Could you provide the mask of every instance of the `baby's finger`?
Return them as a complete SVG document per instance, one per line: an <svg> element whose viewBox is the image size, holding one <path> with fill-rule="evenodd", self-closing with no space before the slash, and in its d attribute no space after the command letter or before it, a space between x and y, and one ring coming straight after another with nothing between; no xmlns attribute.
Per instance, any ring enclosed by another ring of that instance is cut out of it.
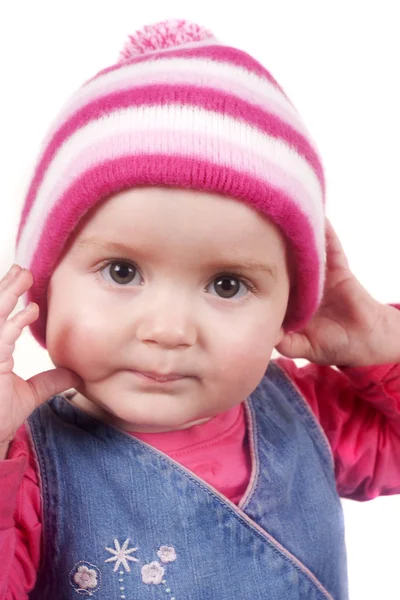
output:
<svg viewBox="0 0 400 600"><path fill-rule="evenodd" d="M33 323L39 316L39 308L37 304L32 302L27 305L27 307L19 312L1 326L0 331L0 362L1 362L7 359L10 352L10 346L13 346L20 336L24 328L25 327Z"/></svg>
<svg viewBox="0 0 400 600"><path fill-rule="evenodd" d="M0 280L0 289L4 282L8 281L14 277L21 269L20 265L14 264L8 271Z"/></svg>
<svg viewBox="0 0 400 600"><path fill-rule="evenodd" d="M37 406L57 394L71 388L77 387L82 383L82 379L74 372L66 368L59 367L61 368L52 369L35 375L26 381L28 382L32 388Z"/></svg>
<svg viewBox="0 0 400 600"><path fill-rule="evenodd" d="M0 290L0 326L6 321L16 306L20 297L32 286L33 282L32 274L27 270L21 269L15 276L7 281L3 280L3 286Z"/></svg>
<svg viewBox="0 0 400 600"><path fill-rule="evenodd" d="M0 283L0 291L7 286L10 281L21 271L21 267L19 265L15 264L14 264L5 275L1 278Z"/></svg>
<svg viewBox="0 0 400 600"><path fill-rule="evenodd" d="M311 345L306 336L300 333L296 332L297 333L289 333L285 334L280 343L276 348L280 354L288 358L294 359L297 358L308 358L312 351Z"/></svg>
<svg viewBox="0 0 400 600"><path fill-rule="evenodd" d="M344 251L343 246L335 230L327 217L325 222L326 226L325 232L326 236L327 262L327 268L332 270L336 268L349 268L349 265L347 257Z"/></svg>

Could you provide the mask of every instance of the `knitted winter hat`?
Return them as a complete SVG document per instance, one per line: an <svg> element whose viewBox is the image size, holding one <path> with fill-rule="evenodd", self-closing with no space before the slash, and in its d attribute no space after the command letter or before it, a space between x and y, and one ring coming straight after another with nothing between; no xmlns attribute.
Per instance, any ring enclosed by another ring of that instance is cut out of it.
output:
<svg viewBox="0 0 400 600"><path fill-rule="evenodd" d="M45 347L45 338L48 283L68 238L89 209L114 193L138 185L172 186L220 193L243 201L265 214L277 224L288 240L296 268L296 280L284 325L287 331L302 328L317 308L322 296L325 262L324 207L325 188L323 170L317 151L296 110L270 73L246 52L220 44L207 30L180 19L146 27L132 36L120 55L118 63L100 72L77 91L59 115L45 139L24 204L17 240L17 262L32 271L35 280L27 298L40 304L40 318L31 328L35 338Z"/></svg>

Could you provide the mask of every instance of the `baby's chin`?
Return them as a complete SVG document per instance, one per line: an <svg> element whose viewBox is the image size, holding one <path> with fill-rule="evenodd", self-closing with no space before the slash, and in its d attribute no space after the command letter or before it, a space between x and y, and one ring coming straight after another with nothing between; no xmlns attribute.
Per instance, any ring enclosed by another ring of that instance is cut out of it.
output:
<svg viewBox="0 0 400 600"><path fill-rule="evenodd" d="M114 403L106 402L92 394L89 390L85 390L86 395L78 391L70 400L73 404L94 417L104 422L129 432L154 433L182 430L206 422L215 416L213 413L205 414L187 406L183 407L181 403L188 404L180 398L166 395L146 394L144 398L137 397L143 395L136 392L132 393L116 393L114 397L119 397L119 401Z"/></svg>
<svg viewBox="0 0 400 600"><path fill-rule="evenodd" d="M200 419L186 423L180 423L173 425L168 426L165 424L150 424L148 425L144 424L140 425L136 423L131 425L130 427L120 427L132 433L166 433L174 431L179 431L188 429L194 426L200 425L209 421L212 417L205 417L207 418Z"/></svg>

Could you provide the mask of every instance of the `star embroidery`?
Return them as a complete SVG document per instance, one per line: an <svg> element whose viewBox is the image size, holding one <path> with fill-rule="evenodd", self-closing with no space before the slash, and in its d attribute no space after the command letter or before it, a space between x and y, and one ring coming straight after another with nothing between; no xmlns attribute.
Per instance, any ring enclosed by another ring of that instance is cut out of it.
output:
<svg viewBox="0 0 400 600"><path fill-rule="evenodd" d="M137 550L137 548L128 548L129 542L129 537L123 544L122 549L117 539L114 540L115 549L107 547L106 548L107 551L115 555L105 560L105 562L109 562L116 561L113 571L116 572L121 564L122 564L126 571L126 572L130 572L130 568L127 561L139 562L140 561L136 558L128 555Z"/></svg>

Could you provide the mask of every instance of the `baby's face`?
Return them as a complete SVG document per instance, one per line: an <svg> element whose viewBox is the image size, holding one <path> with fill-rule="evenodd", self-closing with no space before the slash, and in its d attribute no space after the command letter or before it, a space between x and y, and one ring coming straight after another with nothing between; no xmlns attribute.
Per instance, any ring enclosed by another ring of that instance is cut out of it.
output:
<svg viewBox="0 0 400 600"><path fill-rule="evenodd" d="M284 240L275 226L243 203L214 194L187 190L150 187L142 187L120 193L100 205L79 230L51 278L48 297L47 346L54 363L71 369L78 373L85 383L79 388L81 400L118 426L131 431L163 431L185 427L229 409L242 401L257 387L266 369L273 349L282 337L281 325L285 315L289 293L289 278L286 263ZM177 376L176 380L158 381L138 372Z"/></svg>

